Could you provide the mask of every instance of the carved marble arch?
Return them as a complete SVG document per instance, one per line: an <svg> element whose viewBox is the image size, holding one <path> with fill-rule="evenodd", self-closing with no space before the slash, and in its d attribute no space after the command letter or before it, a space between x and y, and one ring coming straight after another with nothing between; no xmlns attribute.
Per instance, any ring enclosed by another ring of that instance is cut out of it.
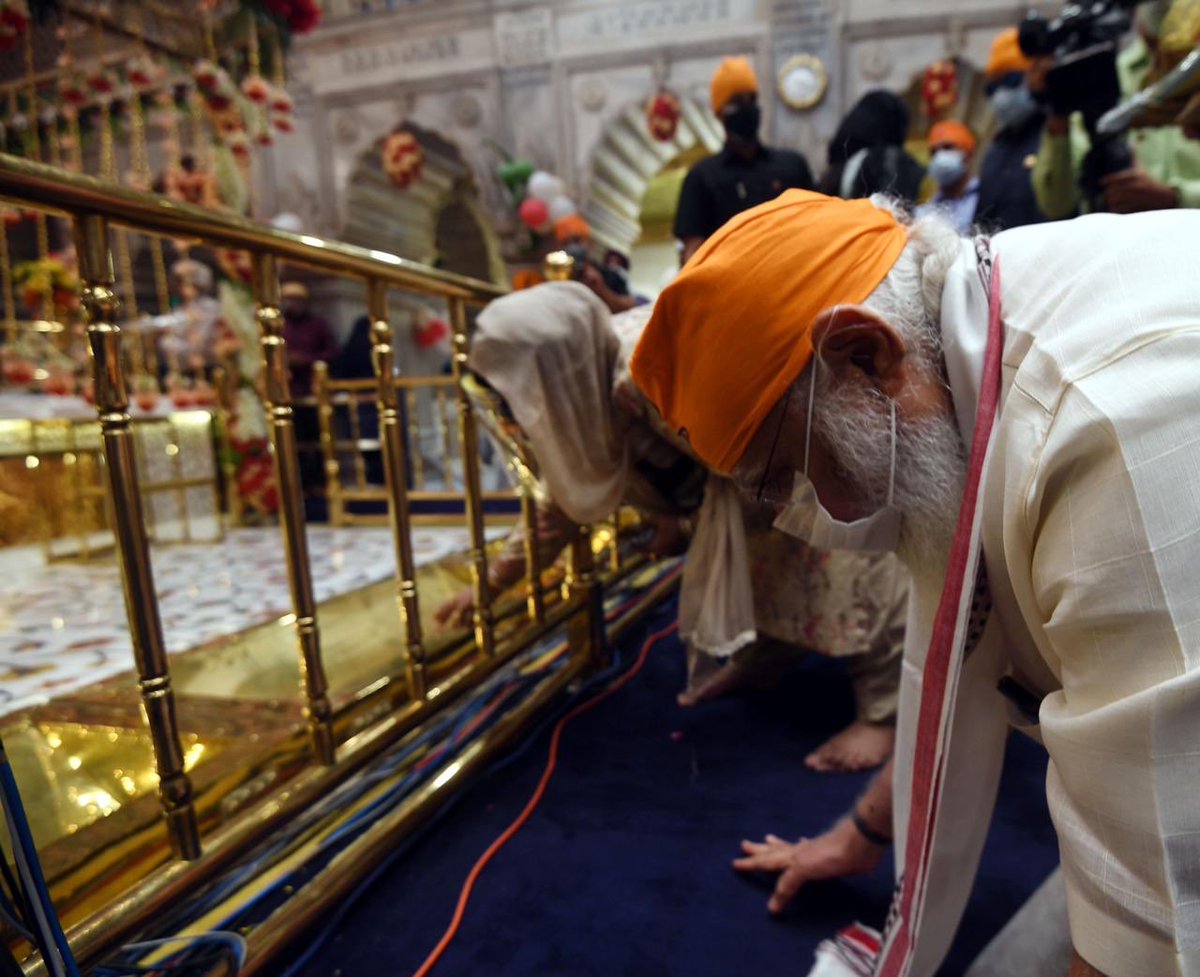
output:
<svg viewBox="0 0 1200 977"><path fill-rule="evenodd" d="M683 171L698 159L716 152L723 144L723 131L704 100L684 95L681 100L682 116L674 139L668 142L657 141L647 129L644 101L629 105L607 123L593 153L587 178L588 192L584 213L592 227L595 239L602 248L613 248L628 256L643 238L644 230L659 237L664 214L644 214L644 203L650 203L656 212L661 210L661 192L653 193L655 200L647 201L647 190L661 191L665 179L671 186L681 180ZM643 217L651 217L655 227L643 227Z"/></svg>
<svg viewBox="0 0 1200 977"><path fill-rule="evenodd" d="M388 252L458 273L501 283L507 282L498 240L480 200L474 175L460 148L436 132L405 121L404 128L413 133L425 154L421 178L404 190L393 185L381 166L381 150L388 133L381 134L359 157L352 169L346 191L346 221L340 237L349 243Z"/></svg>

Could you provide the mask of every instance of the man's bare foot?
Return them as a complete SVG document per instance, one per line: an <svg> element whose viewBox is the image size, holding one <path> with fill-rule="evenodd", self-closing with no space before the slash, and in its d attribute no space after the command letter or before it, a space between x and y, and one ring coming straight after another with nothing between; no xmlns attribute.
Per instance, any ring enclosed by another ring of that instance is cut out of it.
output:
<svg viewBox="0 0 1200 977"><path fill-rule="evenodd" d="M710 674L705 675L697 681L693 680L689 687L677 695L677 704L681 707L687 708L709 700L717 698L741 687L747 679L746 669L734 661L729 661Z"/></svg>
<svg viewBox="0 0 1200 977"><path fill-rule="evenodd" d="M820 772L853 772L871 769L883 763L892 754L895 738L895 728L891 725L876 724L857 720L849 726L828 740L805 759L805 766Z"/></svg>

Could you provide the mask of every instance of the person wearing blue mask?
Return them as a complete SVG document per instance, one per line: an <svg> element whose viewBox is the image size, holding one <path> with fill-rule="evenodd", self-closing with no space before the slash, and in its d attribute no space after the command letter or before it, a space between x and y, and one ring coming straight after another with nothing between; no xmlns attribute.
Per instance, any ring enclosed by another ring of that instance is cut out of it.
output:
<svg viewBox="0 0 1200 977"><path fill-rule="evenodd" d="M974 224L980 189L980 180L971 174L971 163L976 147L976 138L965 124L956 120L943 120L930 129L928 140L931 156L928 173L939 188L931 200L915 209L918 217L937 212L950 222L960 234L967 234Z"/></svg>
<svg viewBox="0 0 1200 977"><path fill-rule="evenodd" d="M1037 201L1032 176L1041 144L1045 115L1030 89L1028 75L1031 64L1019 47L1016 27L1003 31L993 42L986 68L986 90L996 127L995 134L982 159L979 177L979 197L974 221L989 232L1046 221Z"/></svg>

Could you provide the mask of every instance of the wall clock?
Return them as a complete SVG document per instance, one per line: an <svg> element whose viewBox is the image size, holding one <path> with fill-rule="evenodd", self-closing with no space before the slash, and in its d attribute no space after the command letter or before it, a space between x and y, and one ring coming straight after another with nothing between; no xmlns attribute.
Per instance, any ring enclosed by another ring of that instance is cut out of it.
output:
<svg viewBox="0 0 1200 977"><path fill-rule="evenodd" d="M819 58L809 54L799 54L788 59L779 70L777 81L777 88L779 96L786 105L794 110L801 111L810 109L819 103L824 98L828 85L828 76L825 68Z"/></svg>

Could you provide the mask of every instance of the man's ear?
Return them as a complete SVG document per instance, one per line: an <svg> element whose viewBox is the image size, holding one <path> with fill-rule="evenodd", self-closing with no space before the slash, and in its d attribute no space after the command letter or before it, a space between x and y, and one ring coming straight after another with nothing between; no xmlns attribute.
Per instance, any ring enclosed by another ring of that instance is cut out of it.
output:
<svg viewBox="0 0 1200 977"><path fill-rule="evenodd" d="M895 378L906 355L906 349L903 339L895 329L870 309L860 305L840 305L822 312L817 318L812 329L812 341L815 355L820 357L823 364L836 374L848 368L860 371L873 386L886 386Z"/></svg>

